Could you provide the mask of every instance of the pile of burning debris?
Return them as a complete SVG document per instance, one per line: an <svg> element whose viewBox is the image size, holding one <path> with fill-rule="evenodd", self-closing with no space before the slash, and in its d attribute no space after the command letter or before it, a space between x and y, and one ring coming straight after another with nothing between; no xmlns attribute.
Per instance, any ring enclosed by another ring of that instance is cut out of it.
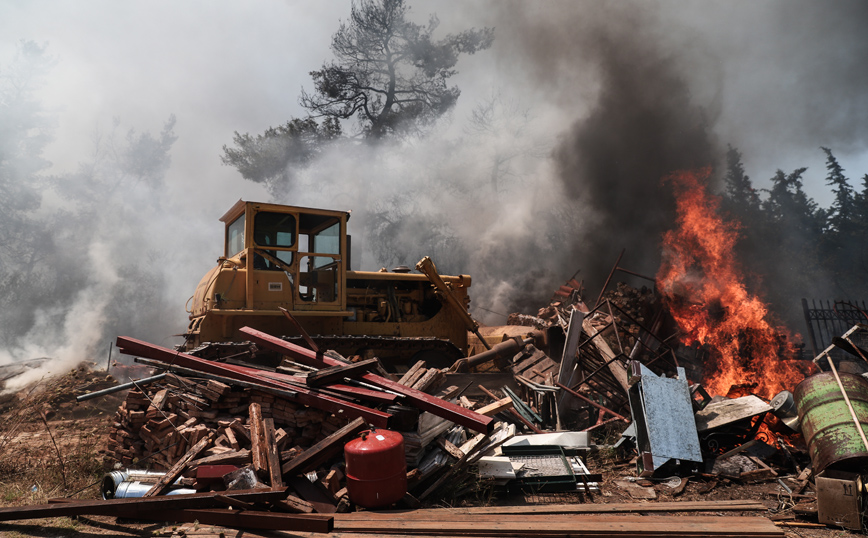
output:
<svg viewBox="0 0 868 538"><path fill-rule="evenodd" d="M692 483L700 496L726 484L767 484L767 493L785 501L771 518L779 525L832 525L861 530L862 477L868 463L868 442L861 431L868 422L868 380L853 372L852 359L867 362L868 326L857 324L811 361L777 360L769 369L805 372L772 397L746 374L713 399L704 385L686 381L719 375L707 358L718 351L708 345L687 346L677 338L671 303L653 291L619 284L589 308L583 300L581 284L571 279L537 315L511 315L514 330L503 330L502 343L441 370L419 361L400 375L387 373L377 360L310 349L247 327L248 347L279 353L285 359L277 369L231 360L212 360L122 337L116 345L157 374L133 383L115 416L105 457L111 471L101 483L103 499L0 509L0 520L61 515L101 514L140 519L317 533L339 531L378 534L400 525L402 534L468 534L486 524L491 534L536 535L540 525L526 514L537 514L554 535L575 531L575 519L567 523L566 514L636 510L627 504L594 504L610 488L618 488L634 499L656 498L660 491L675 499ZM633 517L621 515L618 534L781 536L783 531L763 517ZM413 510L482 487L529 497L550 495L546 505ZM767 510L763 502L720 501L656 503L660 511ZM593 469L593 454L604 448L619 459L615 466L635 465L635 476L604 482L605 468ZM583 528L609 528L608 516L588 516ZM81 396L82 400L116 391L117 387ZM376 513L388 507L409 509L403 512ZM819 365L830 370L806 378Z"/></svg>

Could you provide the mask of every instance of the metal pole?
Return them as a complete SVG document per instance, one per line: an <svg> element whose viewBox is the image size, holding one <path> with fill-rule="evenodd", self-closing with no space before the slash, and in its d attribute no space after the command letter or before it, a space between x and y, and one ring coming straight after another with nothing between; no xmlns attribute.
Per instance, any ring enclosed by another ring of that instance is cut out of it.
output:
<svg viewBox="0 0 868 538"><path fill-rule="evenodd" d="M113 346L113 342L111 340L110 342L110 346L109 346L107 362L106 372L109 372L111 362L111 358Z"/></svg>
<svg viewBox="0 0 868 538"><path fill-rule="evenodd" d="M167 376L163 373L154 376L108 388L103 390L81 395L76 397L76 401L80 402L91 399L96 397L110 394L138 386L151 383L157 381Z"/></svg>

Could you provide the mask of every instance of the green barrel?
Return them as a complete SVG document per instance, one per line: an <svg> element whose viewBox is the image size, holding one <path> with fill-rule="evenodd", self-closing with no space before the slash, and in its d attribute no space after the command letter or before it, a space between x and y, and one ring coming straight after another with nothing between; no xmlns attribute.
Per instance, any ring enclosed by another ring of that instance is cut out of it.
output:
<svg viewBox="0 0 868 538"><path fill-rule="evenodd" d="M807 443L815 475L828 467L841 470L861 471L868 468L868 452L850 413L846 402L833 374L828 371L804 379L794 390L794 398L798 411L802 433ZM868 380L860 376L847 373L839 373L840 379L864 431L868 433Z"/></svg>

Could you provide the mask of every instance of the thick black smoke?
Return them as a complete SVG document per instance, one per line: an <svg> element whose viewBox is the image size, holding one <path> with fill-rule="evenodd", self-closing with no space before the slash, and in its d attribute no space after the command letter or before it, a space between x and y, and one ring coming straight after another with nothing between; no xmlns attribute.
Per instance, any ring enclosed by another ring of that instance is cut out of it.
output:
<svg viewBox="0 0 868 538"><path fill-rule="evenodd" d="M856 0L824 5L805 1L750 3L714 2L657 2L551 2L541 5L518 2L503 5L497 25L500 42L500 65L532 76L540 97L557 103L565 116L574 118L554 150L555 171L567 197L584 218L555 262L567 276L578 266L593 299L622 248L627 250L620 265L653 277L659 265L661 234L674 226L674 199L660 179L676 170L710 166L715 170L711 181L721 181L727 144L739 149L757 188L767 188L776 168L810 167L804 183L809 195L826 195L823 155L817 148L828 143L842 154L868 149L868 73L858 65L868 52L868 4ZM799 263L778 264L774 267L747 267L765 277L764 286L800 281L781 273L800 271ZM818 282L817 289L766 290L770 296L797 298L823 289ZM757 252L746 252L746 265ZM791 307L779 304L780 314ZM720 193L720 183L711 188Z"/></svg>
<svg viewBox="0 0 868 538"><path fill-rule="evenodd" d="M721 151L711 128L716 114L694 101L682 59L662 48L660 36L654 31L656 10L635 3L630 6L584 3L579 8L572 3L561 12L541 14L521 4L509 7L524 12L513 32L522 45L509 52L532 67L542 87L558 88L562 94L570 94L563 81L571 79L577 99L562 99L562 104L576 117L553 151L557 176L575 210L586 214L581 231L576 229L563 249L566 264L581 264L582 274L591 294L597 294L622 249L626 250L621 266L653 277L659 264L660 236L674 223L674 200L670 191L660 183L662 178L675 170L716 165Z"/></svg>

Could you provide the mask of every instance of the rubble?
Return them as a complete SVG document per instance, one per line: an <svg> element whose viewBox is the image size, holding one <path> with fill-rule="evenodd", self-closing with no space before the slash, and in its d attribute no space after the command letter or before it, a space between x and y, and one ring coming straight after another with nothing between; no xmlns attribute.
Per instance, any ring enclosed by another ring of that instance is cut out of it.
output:
<svg viewBox="0 0 868 538"><path fill-rule="evenodd" d="M257 330L244 329L252 350L267 349L287 357L278 369L202 358L122 336L117 346L150 369L146 380L132 384L115 414L103 453L109 473L101 486L104 499L0 509L0 520L60 515L109 514L134 519L170 520L251 529L293 530L301 535L334 531L383 535L398 524L404 534L536 535L543 526L549 535L575 535L578 524L588 536L609 528L608 535L715 536L783 536L782 527L825 523L861 531L862 480L868 447L857 434L868 421L843 418L855 454L836 460L819 460L804 424L813 424L803 388L790 387L770 402L755 395L711 398L698 383L702 354L676 345L662 330L668 323L664 308L651 292L620 284L589 309L582 300L581 286L571 280L537 316L513 316L527 332L519 336L503 334L504 342L447 368L429 368L425 361L414 362L401 375L385 374L376 358L347 359L333 352L308 349ZM769 506L751 500L663 501L684 496L709 498L724 488L762 485L767 499L784 499L770 518L723 516L617 516L618 530L612 530L612 516L586 515L577 523L576 513L631 511L631 507L600 500L614 495L644 502L641 511L766 511ZM345 468L345 446L360 436L376 436L380 428L400 432L402 467L397 480L377 476L377 465L364 467L365 495L351 493L357 471ZM461 494L461 489L535 498L569 499L574 502L443 510L419 507ZM834 372L833 353L860 354L864 326L856 326L823 353ZM368 500L379 491L394 490L395 482L407 483L398 495L381 504ZM848 390L851 399L841 409L860 413L863 399ZM852 373L835 374L848 383L868 386L868 381ZM83 395L80 400L116 392L116 387ZM496 374L512 382L475 382ZM841 482L853 494L841 502ZM371 486L369 481L385 480L385 486ZM835 392L834 378L824 384ZM135 482L145 487L121 486Z"/></svg>

